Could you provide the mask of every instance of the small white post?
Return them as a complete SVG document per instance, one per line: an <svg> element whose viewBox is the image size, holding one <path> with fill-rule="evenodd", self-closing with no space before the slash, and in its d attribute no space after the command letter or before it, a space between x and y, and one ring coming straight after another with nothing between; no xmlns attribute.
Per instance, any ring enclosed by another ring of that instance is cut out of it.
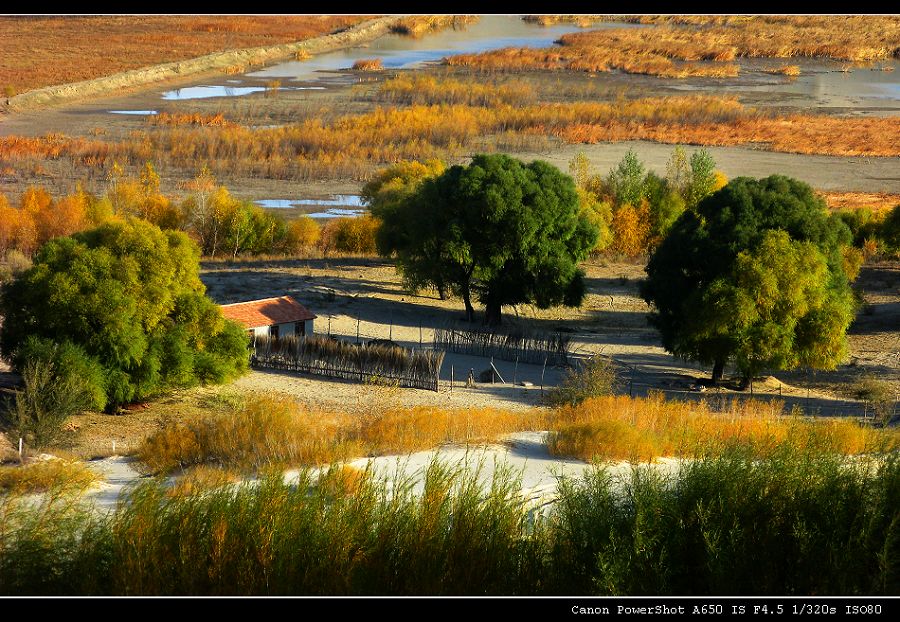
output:
<svg viewBox="0 0 900 622"><path fill-rule="evenodd" d="M116 450L116 442L114 439L112 442L112 452L115 456Z"/></svg>
<svg viewBox="0 0 900 622"><path fill-rule="evenodd" d="M20 437L19 442L18 451L20 464L21 463L23 462L23 438Z"/></svg>

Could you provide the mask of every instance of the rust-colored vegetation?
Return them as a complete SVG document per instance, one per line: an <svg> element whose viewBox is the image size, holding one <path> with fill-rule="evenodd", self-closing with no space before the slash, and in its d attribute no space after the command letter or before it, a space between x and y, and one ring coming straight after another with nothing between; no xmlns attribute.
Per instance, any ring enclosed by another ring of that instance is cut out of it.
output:
<svg viewBox="0 0 900 622"><path fill-rule="evenodd" d="M659 457L717 455L734 446L745 446L757 456L766 457L780 446L788 445L794 448L853 454L895 449L898 445L898 435L893 432L886 435L847 419L810 420L797 416L786 416L781 402L734 400L715 410L706 402L667 401L662 396L634 399L624 396L609 396L589 399L577 406L562 407L557 413L550 444L552 453L588 460L599 458L617 460L652 460Z"/></svg>
<svg viewBox="0 0 900 622"><path fill-rule="evenodd" d="M768 70L765 72L777 75L784 75L790 77L795 77L801 75L801 68L797 65L786 65Z"/></svg>
<svg viewBox="0 0 900 622"><path fill-rule="evenodd" d="M748 448L756 455L764 457L779 446L854 454L898 447L898 434L865 427L849 419L814 421L786 414L780 402L734 400L715 410L705 402L667 401L660 396L633 399L626 396L591 398L576 406L515 412L501 409L449 409L437 407L386 408L362 417L339 412L316 412L288 398L254 397L237 409L168 425L145 439L137 454L153 471L164 472L196 465L210 464L251 470L272 466L314 466L366 455L401 454L429 449L445 443L484 443L515 432L549 430L551 453L589 460L653 459L661 457L717 455L737 444Z"/></svg>
<svg viewBox="0 0 900 622"><path fill-rule="evenodd" d="M175 126L186 125L208 127L225 127L234 126L235 124L225 119L223 113L208 114L192 113L162 112L156 115L152 115L148 116L148 121L151 125L166 126Z"/></svg>
<svg viewBox="0 0 900 622"><path fill-rule="evenodd" d="M632 16L620 20L652 26L652 32L642 28L616 28L566 34L559 39L560 46L545 49L509 48L476 54L459 55L446 58L446 64L467 67L483 71L564 70L598 72L619 71L670 78L699 77L735 77L740 69L732 61L742 57L773 58L815 57L854 62L868 62L900 56L900 18L893 16L754 16ZM600 16L556 16L558 21L574 21L581 24L608 18ZM545 25L555 23L554 16L543 16L536 21Z"/></svg>
<svg viewBox="0 0 900 622"><path fill-rule="evenodd" d="M829 208L833 210L845 210L868 209L874 212L887 211L900 204L900 194L881 193L848 192L826 191L820 192Z"/></svg>
<svg viewBox="0 0 900 622"><path fill-rule="evenodd" d="M381 71L384 69L382 61L379 57L372 59L360 59L354 62L351 68L356 71Z"/></svg>
<svg viewBox="0 0 900 622"><path fill-rule="evenodd" d="M3 43L3 53L0 57L0 86L8 96L41 87L90 79L151 65L182 60L224 50L292 42L330 33L360 22L366 17L345 15L333 16L300 15L224 16L159 16L0 16L0 39Z"/></svg>
<svg viewBox="0 0 900 622"><path fill-rule="evenodd" d="M391 27L392 32L415 38L419 38L427 34L449 28L456 29L461 29L480 20L478 15L413 15L401 19Z"/></svg>
<svg viewBox="0 0 900 622"><path fill-rule="evenodd" d="M476 150L545 148L550 140L585 143L645 140L669 144L743 146L790 153L853 156L897 157L900 153L900 117L847 117L806 114L787 115L743 105L736 98L704 95L670 97L620 98L610 101L546 101L548 96L523 80L494 79L488 82L472 78L421 76L401 76L387 80L365 98L378 104L374 109L354 114L339 115L328 111L316 112L294 124L277 127L247 127L228 120L220 113L163 113L148 118L146 129L132 131L117 140L102 133L83 138L51 133L41 137L0 137L0 171L35 178L48 162L67 161L73 166L72 176L92 179L107 176L114 160L135 170L149 160L168 174L178 170L192 174L204 163L218 176L226 179L241 176L297 180L344 179L367 180L376 166L405 160L450 159Z"/></svg>

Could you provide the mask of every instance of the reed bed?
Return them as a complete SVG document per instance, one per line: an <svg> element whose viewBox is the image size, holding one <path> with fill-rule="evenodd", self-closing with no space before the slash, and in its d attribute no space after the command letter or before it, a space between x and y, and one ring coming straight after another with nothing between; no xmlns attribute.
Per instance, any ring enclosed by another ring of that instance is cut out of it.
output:
<svg viewBox="0 0 900 622"><path fill-rule="evenodd" d="M801 75L801 68L797 65L786 65L775 68L765 71L768 73L779 75L784 75L790 77L795 77Z"/></svg>
<svg viewBox="0 0 900 622"><path fill-rule="evenodd" d="M402 35L419 38L428 34L449 28L456 30L463 29L479 20L480 16L476 15L412 15L400 19L391 26L391 31Z"/></svg>
<svg viewBox="0 0 900 622"><path fill-rule="evenodd" d="M367 415L314 411L285 398L258 397L217 414L169 425L148 436L138 450L138 456L152 472L166 473L200 465L220 466L253 472L275 466L281 467L314 466L365 455L397 454L429 449L444 443L465 443L489 441L513 432L546 429L547 423L546 413L539 410L516 412L494 409L448 409L428 407L400 408L393 406L379 411L372 402Z"/></svg>
<svg viewBox="0 0 900 622"><path fill-rule="evenodd" d="M378 58L372 59L359 59L353 63L352 68L355 71L381 71L384 69L382 60Z"/></svg>
<svg viewBox="0 0 900 622"><path fill-rule="evenodd" d="M289 336L284 338L255 337L251 361L252 367L286 370L364 382L373 378L386 381L396 381L399 386L426 389L437 391L440 371L445 352L438 351L416 350L390 346L367 344L359 345L318 336L300 338Z"/></svg>
<svg viewBox="0 0 900 622"><path fill-rule="evenodd" d="M521 496L521 480L503 468L483 484L478 466L452 468L435 461L424 471L418 492L413 477L398 475L383 484L370 473L349 473L337 466L318 477L304 470L294 485L286 485L279 475L264 479L258 485L216 488L197 495L172 496L160 481L149 480L131 491L115 513L99 517L82 506L51 500L38 509L12 497L0 500L0 593L10 595L541 595L793 595L797 594L892 595L900 590L896 545L900 520L900 460L896 455L872 462L853 461L826 453L787 451L760 462L737 452L684 464L668 477L647 467L635 467L629 478L615 479L601 467L576 480L562 480L556 504L544 516L528 514Z"/></svg>
<svg viewBox="0 0 900 622"><path fill-rule="evenodd" d="M58 459L38 461L19 466L0 466L0 492L5 491L20 494L29 494L63 489L78 491L82 491L95 483L98 479L98 475L81 462Z"/></svg>
<svg viewBox="0 0 900 622"><path fill-rule="evenodd" d="M495 441L515 432L550 430L549 445L552 454L596 461L720 455L736 445L762 460L785 447L853 455L900 448L900 431L869 428L849 419L814 420L786 414L779 402L733 400L721 403L665 401L662 397L638 398L613 396L588 399L574 406L513 411L498 409L451 409L436 407L403 408L369 399L366 414L315 411L285 398L256 397L216 414L168 425L150 435L138 449L138 456L152 472L169 472L198 465L220 466L253 472L270 467L316 466L360 456L401 454L431 449L445 443L479 443Z"/></svg>
<svg viewBox="0 0 900 622"><path fill-rule="evenodd" d="M874 212L887 211L900 204L900 194L826 191L820 191L828 207L833 210L844 210L869 209Z"/></svg>
<svg viewBox="0 0 900 622"><path fill-rule="evenodd" d="M486 328L472 328L460 329L448 327L435 329L433 341L434 349L483 357L495 357L502 360L536 364L567 365L569 361L570 336L559 333L548 333L522 328L510 330L501 330Z"/></svg>
<svg viewBox="0 0 900 622"><path fill-rule="evenodd" d="M548 443L553 454L587 460L630 460L649 461L662 457L690 457L720 454L736 445L754 456L766 458L786 446L804 450L818 450L851 455L873 452L896 451L900 446L900 433L866 427L850 419L815 420L784 413L783 404L777 401L734 400L722 403L669 401L658 395L634 400L625 396L593 397L576 406L564 406L557 411Z"/></svg>
<svg viewBox="0 0 900 622"><path fill-rule="evenodd" d="M895 16L842 16L837 19L830 16L634 16L617 19L640 24L652 24L652 30L641 28L616 28L566 34L561 37L556 47L540 49L512 48L446 57L443 62L452 66L462 66L481 71L562 70L597 72L619 71L669 78L702 77L735 77L740 67L730 61L743 57L764 58L785 58L810 57L855 62L868 62L900 56L900 20ZM573 21L582 25L607 18L598 16L549 16L538 20L546 25L560 21Z"/></svg>
<svg viewBox="0 0 900 622"><path fill-rule="evenodd" d="M227 120L226 120L223 113L208 114L194 113L177 113L161 112L158 114L148 116L147 121L150 125L159 126L176 126L185 125L207 127L231 127L237 125Z"/></svg>
<svg viewBox="0 0 900 622"><path fill-rule="evenodd" d="M213 173L228 177L239 175L272 179L312 180L338 178L368 180L374 166L406 160L449 159L461 157L475 149L535 147L557 139L572 143L588 143L645 140L670 144L745 146L789 153L889 157L900 156L900 143L893 138L900 133L900 117L858 118L798 114L783 116L743 106L734 98L710 96L656 97L610 101L541 102L511 100L516 93L528 98L529 87L513 82L492 87L474 82L425 80L420 91L418 79L403 78L373 95L377 99L435 103L380 107L362 114L309 118L297 124L275 128L184 124L149 125L147 130L133 132L123 142L52 134L40 137L0 137L0 170L40 167L43 161L65 160L91 177L106 176L116 163L136 169L151 160L161 169L180 169L195 174L197 162L205 162ZM509 103L470 105L503 100L509 98Z"/></svg>

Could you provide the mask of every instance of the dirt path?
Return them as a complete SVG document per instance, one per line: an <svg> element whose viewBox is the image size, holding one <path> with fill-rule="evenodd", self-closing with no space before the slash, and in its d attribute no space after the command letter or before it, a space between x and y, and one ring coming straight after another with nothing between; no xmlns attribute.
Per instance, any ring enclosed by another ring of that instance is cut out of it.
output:
<svg viewBox="0 0 900 622"><path fill-rule="evenodd" d="M0 101L0 113L11 113L67 103L114 92L119 92L171 80L179 80L189 77L195 78L204 74L224 72L228 68L263 64L290 57L301 50L314 54L330 51L372 40L386 34L399 17L390 16L371 19L341 32L292 43L241 49L215 53L191 59L142 68L95 79L37 89Z"/></svg>

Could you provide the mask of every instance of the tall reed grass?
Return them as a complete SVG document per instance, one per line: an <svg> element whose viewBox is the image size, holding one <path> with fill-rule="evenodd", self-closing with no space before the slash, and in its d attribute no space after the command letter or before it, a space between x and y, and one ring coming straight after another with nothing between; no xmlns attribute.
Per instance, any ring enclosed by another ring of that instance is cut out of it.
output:
<svg viewBox="0 0 900 622"><path fill-rule="evenodd" d="M168 494L162 482L150 480L132 490L114 514L99 516L88 509L55 499L38 508L17 498L0 498L0 594L233 595L411 595L489 594L702 595L892 595L900 591L900 460L894 455L878 462L851 461L827 453L786 451L761 461L737 452L684 464L678 473L666 478L648 467L635 467L630 477L618 481L600 467L580 480L562 480L557 502L547 515L530 517L523 505L517 474L501 469L485 483L477 468L450 468L435 461L426 470L418 487L413 477L396 475L385 484L368 472L349 476L345 469L333 468L319 478L303 471L294 486L273 475L254 486L221 487L188 496Z"/></svg>
<svg viewBox="0 0 900 622"><path fill-rule="evenodd" d="M391 406L365 415L310 410L287 398L260 397L247 399L246 403L218 414L170 425L148 436L138 450L138 456L153 472L168 472L196 465L212 464L254 471L270 467L313 466L360 456L404 453L428 449L447 442L460 443L488 441L516 431L545 429L546 421L542 411L515 412L496 409L448 409L431 407L399 408Z"/></svg>
<svg viewBox="0 0 900 622"><path fill-rule="evenodd" d="M785 446L850 454L894 450L900 447L900 431L868 428L848 419L815 420L784 414L781 402L733 400L717 408L706 402L667 401L661 397L635 398L612 396L593 398L561 408L514 411L499 409L451 409L436 407L400 408L388 403L379 409L374 395L366 399L371 409L367 414L313 411L288 398L254 397L214 415L171 424L148 436L137 453L153 472L167 472L195 465L210 464L254 471L269 467L314 466L358 456L400 454L430 449L445 443L476 443L496 440L514 432L550 430L549 446L553 454L589 460L650 460L661 457L717 455L737 445L763 459Z"/></svg>

